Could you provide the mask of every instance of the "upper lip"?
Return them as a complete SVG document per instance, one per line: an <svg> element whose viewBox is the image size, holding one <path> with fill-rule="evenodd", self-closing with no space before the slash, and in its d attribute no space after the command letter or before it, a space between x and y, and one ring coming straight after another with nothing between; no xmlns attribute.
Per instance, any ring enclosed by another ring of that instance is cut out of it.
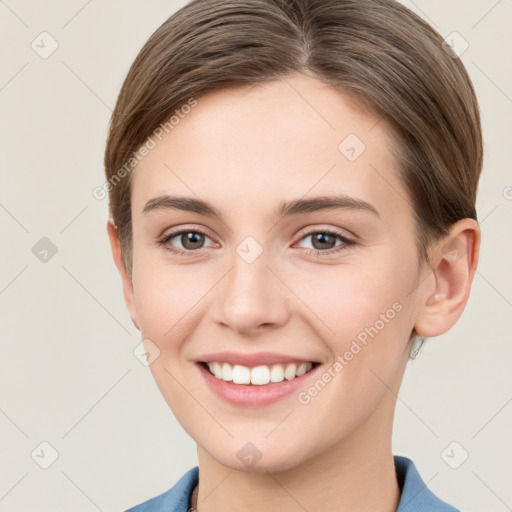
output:
<svg viewBox="0 0 512 512"><path fill-rule="evenodd" d="M250 354L239 353L230 351L221 352L205 354L196 361L201 362L226 362L233 365L240 365L249 367L253 367L261 365L284 364L297 362L304 363L311 362L315 363L316 361L309 359L305 359L300 357L270 352L261 352Z"/></svg>

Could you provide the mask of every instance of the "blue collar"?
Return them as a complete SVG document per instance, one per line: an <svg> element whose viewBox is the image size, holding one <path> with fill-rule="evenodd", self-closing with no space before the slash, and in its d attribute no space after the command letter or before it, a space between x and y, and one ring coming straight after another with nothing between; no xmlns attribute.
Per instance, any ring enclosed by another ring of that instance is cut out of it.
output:
<svg viewBox="0 0 512 512"><path fill-rule="evenodd" d="M394 459L397 478L401 491L401 498L396 512L460 512L459 510L441 500L430 491L420 475L413 461L406 457L394 455Z"/></svg>
<svg viewBox="0 0 512 512"><path fill-rule="evenodd" d="M403 456L394 456L397 478L401 491L401 498L396 512L461 512L435 496L428 488L422 479L413 461ZM198 482L199 468L196 466L186 472L172 488L161 494L124 512L188 512L190 499L194 488Z"/></svg>

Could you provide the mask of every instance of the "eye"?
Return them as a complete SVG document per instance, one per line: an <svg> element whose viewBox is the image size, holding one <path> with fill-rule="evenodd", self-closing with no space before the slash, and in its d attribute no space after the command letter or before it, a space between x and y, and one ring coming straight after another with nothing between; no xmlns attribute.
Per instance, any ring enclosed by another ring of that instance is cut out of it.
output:
<svg viewBox="0 0 512 512"><path fill-rule="evenodd" d="M190 256L204 248L205 239L209 239L208 235L200 229L195 228L193 229L181 229L167 234L158 240L158 244L171 253L186 256ZM306 253L313 256L328 255L347 249L347 247L354 245L356 242L342 233L331 229L323 229L321 230L311 231L302 236L301 241L311 237L313 249L306 249ZM181 244L182 247L176 247L176 244ZM337 240L341 243L336 245Z"/></svg>
<svg viewBox="0 0 512 512"><path fill-rule="evenodd" d="M327 229L321 229L323 230L311 231L302 237L301 241L311 237L311 242L313 246L313 249L308 249L306 254L317 256L336 253L346 249L356 243L355 241L344 234L335 230ZM335 245L338 239L342 243Z"/></svg>
<svg viewBox="0 0 512 512"><path fill-rule="evenodd" d="M209 238L206 233L199 229L195 228L190 230L183 229L166 234L165 236L158 240L158 244L162 246L171 253L182 255L189 255L202 249L204 244L205 238ZM183 248L176 248L174 245L179 242Z"/></svg>

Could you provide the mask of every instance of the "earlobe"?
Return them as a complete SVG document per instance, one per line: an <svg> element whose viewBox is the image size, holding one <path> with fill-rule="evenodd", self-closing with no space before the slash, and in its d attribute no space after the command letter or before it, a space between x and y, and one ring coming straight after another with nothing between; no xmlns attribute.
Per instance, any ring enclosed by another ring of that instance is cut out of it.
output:
<svg viewBox="0 0 512 512"><path fill-rule="evenodd" d="M107 222L107 231L110 242L113 259L121 277L125 304L135 327L140 330L138 323L134 299L134 292L132 278L128 274L126 270L123 258L121 245L118 230L113 221L110 218Z"/></svg>
<svg viewBox="0 0 512 512"><path fill-rule="evenodd" d="M432 268L432 272L435 278L435 291L430 290L422 297L423 303L416 319L415 330L420 336L429 337L434 337L446 332L454 325L461 315L468 301L472 282L478 262L481 235L477 220L466 218L459 221L452 226L449 234L437 243L433 251L432 261L436 262Z"/></svg>

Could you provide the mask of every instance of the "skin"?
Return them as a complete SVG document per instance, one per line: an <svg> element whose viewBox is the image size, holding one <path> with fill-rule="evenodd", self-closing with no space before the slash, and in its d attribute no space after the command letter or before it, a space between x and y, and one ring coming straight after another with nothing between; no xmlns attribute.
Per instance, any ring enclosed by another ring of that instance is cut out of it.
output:
<svg viewBox="0 0 512 512"><path fill-rule="evenodd" d="M465 307L478 260L480 233L477 222L466 218L453 225L449 234L431 248L432 268L419 262L414 239L413 213L410 198L398 179L398 166L391 152L392 137L389 126L340 92L308 75L295 75L259 86L215 92L198 99L198 105L144 158L132 177L133 274L128 276L123 265L117 231L110 220L107 224L114 260L122 278L125 302L135 326L161 351L150 367L159 389L182 426L197 443L200 481L196 508L201 511L259 511L269 506L282 512L303 510L395 512L400 499L391 446L392 427L396 398L409 356L413 327L421 336L434 337L452 328ZM267 351L292 354L323 363L325 371L365 328L371 326L396 302L403 307L306 406L297 401L297 392L266 407L240 408L221 401L199 378L195 361L204 353L226 350L248 353ZM282 200L344 193L371 203L380 214L351 209L333 209L291 216L277 221L271 215ZM223 211L223 219L172 209L161 209L142 214L146 201L165 194L201 198ZM193 246L178 235L166 244L193 254L174 255L157 243L159 237L181 227L204 229L209 234ZM348 134L356 134L367 148L355 161L349 161L337 148ZM313 237L327 227L357 241L335 253L317 255L343 243L335 238L322 244ZM264 250L250 265L235 250L248 235L252 236ZM250 467L236 456L248 441L257 447L262 459ZM454 256L445 249L450 242L460 251Z"/></svg>

